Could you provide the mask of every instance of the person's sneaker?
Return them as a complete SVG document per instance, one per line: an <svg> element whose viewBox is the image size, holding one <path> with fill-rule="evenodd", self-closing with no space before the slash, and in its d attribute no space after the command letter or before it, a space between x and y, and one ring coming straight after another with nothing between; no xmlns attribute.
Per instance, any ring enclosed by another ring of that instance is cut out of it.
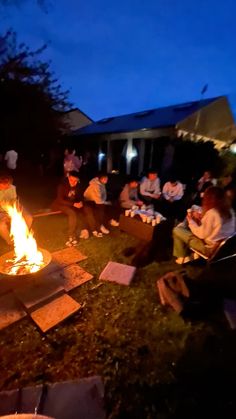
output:
<svg viewBox="0 0 236 419"><path fill-rule="evenodd" d="M118 227L119 226L119 222L115 221L117 220L111 219L110 221L110 225L114 227Z"/></svg>
<svg viewBox="0 0 236 419"><path fill-rule="evenodd" d="M93 231L92 234L93 236L99 238L103 237L103 234L102 233L97 231Z"/></svg>
<svg viewBox="0 0 236 419"><path fill-rule="evenodd" d="M66 244L67 247L71 247L77 245L78 243L79 242L75 239L77 238L71 237L70 236L66 243Z"/></svg>
<svg viewBox="0 0 236 419"><path fill-rule="evenodd" d="M68 237L70 238L66 241L65 245L68 247L72 247L74 245L72 244L73 238L72 237Z"/></svg>
<svg viewBox="0 0 236 419"><path fill-rule="evenodd" d="M83 229L82 231L81 229L80 236L79 235L80 239L85 239L85 240L89 238L89 233L87 229Z"/></svg>
<svg viewBox="0 0 236 419"><path fill-rule="evenodd" d="M107 229L106 229L104 225L101 225L100 230L102 233L106 235L110 233L111 232Z"/></svg>
<svg viewBox="0 0 236 419"><path fill-rule="evenodd" d="M185 264L190 262L191 260L189 256L185 256L187 257L180 257L175 260L175 264L176 263L180 265Z"/></svg>

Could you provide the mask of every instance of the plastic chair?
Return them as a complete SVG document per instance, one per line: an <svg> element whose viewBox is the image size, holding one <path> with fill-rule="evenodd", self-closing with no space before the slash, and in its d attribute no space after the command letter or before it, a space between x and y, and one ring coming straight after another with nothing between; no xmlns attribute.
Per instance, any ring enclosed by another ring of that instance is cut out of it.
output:
<svg viewBox="0 0 236 419"><path fill-rule="evenodd" d="M212 263L221 260L225 258L230 257L236 253L236 233L234 233L234 234L225 239L221 241L217 247L215 248L210 256L208 256L204 254L193 248L191 248L192 251L197 254L204 259L207 260L208 263Z"/></svg>

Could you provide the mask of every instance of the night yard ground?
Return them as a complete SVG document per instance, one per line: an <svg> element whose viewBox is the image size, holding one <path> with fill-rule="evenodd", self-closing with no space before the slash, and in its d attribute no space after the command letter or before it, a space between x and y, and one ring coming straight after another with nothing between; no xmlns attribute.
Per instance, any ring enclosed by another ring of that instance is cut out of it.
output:
<svg viewBox="0 0 236 419"><path fill-rule="evenodd" d="M1 369L0 380L0 390L15 388L47 382L55 382L101 374L105 387L105 404L108 418L156 418L160 419L173 418L222 417L235 419L236 405L235 395L236 375L236 333L230 330L222 314L215 314L203 321L191 322L185 321L171 310L161 307L157 294L156 285L157 278L164 273L177 268L173 261L154 262L138 270L131 286L127 287L109 283L103 283L97 288L99 274L109 260L130 264L131 258L123 255L123 249L137 244L137 240L114 228L110 235L101 239L92 238L80 242L78 247L88 258L79 264L95 277L70 293L83 307L79 312L45 335L41 334L30 319L26 318L1 331L0 350ZM35 219L33 227L39 246L53 252L64 247L66 236L66 221L62 214ZM187 266L189 273L195 276L201 267ZM7 248L1 243L0 254L6 252ZM26 195L27 201L30 194Z"/></svg>

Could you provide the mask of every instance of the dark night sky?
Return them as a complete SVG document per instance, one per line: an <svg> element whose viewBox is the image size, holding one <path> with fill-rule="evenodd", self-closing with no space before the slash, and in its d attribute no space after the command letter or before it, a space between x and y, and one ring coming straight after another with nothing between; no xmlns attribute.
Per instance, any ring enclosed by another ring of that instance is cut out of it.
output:
<svg viewBox="0 0 236 419"><path fill-rule="evenodd" d="M206 97L228 94L235 111L236 109L236 0L121 0L117 1L107 0L48 0L48 13L43 12L33 0L26 0L21 7L7 7L1 13L1 31L11 27L17 31L19 41L25 42L32 48L39 47L45 42L50 44L44 58L51 60L53 68L64 87L70 89L70 100L95 120L108 116L137 111L180 102L198 99L203 85L209 82L209 88Z"/></svg>

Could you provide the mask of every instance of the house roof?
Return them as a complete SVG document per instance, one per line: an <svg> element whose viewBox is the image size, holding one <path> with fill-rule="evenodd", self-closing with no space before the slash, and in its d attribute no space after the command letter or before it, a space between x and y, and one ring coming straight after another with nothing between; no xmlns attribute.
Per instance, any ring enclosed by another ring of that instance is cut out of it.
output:
<svg viewBox="0 0 236 419"><path fill-rule="evenodd" d="M78 112L83 115L89 120L92 122L94 122L92 118L90 117L79 108L72 108L68 110L63 112L64 115L69 114L73 112Z"/></svg>
<svg viewBox="0 0 236 419"><path fill-rule="evenodd" d="M102 119L74 132L74 135L87 135L111 133L128 132L136 131L144 129L150 129L168 127L172 127L189 116L202 108L219 99L221 97L216 97L198 101L188 102L170 106L153 109L135 113L112 117Z"/></svg>

